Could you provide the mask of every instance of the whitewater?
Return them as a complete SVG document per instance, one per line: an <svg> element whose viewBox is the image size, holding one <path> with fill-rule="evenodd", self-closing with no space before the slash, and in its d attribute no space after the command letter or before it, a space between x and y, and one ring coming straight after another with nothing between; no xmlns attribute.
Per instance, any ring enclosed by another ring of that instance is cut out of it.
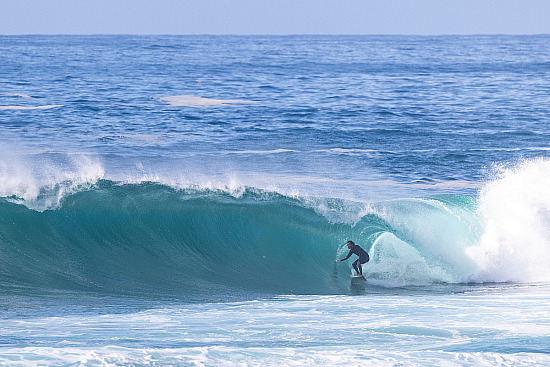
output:
<svg viewBox="0 0 550 367"><path fill-rule="evenodd" d="M550 364L550 149L548 145L550 69L549 37L543 36L415 36L184 36L0 36L0 234L0 366L51 366L386 365L508 366ZM367 281L351 279L353 258L341 264L334 261L346 255L348 239L367 249L371 260L362 267Z"/></svg>

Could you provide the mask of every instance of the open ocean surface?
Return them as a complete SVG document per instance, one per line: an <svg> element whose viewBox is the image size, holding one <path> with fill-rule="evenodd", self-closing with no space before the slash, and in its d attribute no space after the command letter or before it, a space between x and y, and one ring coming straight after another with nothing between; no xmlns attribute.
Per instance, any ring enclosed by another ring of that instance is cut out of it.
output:
<svg viewBox="0 0 550 367"><path fill-rule="evenodd" d="M277 366L281 365L482 366L550 365L550 36L245 36L0 36L0 366ZM363 266L368 281L351 280L351 261L336 263L346 252L345 241L353 240L368 251L372 260Z"/></svg>

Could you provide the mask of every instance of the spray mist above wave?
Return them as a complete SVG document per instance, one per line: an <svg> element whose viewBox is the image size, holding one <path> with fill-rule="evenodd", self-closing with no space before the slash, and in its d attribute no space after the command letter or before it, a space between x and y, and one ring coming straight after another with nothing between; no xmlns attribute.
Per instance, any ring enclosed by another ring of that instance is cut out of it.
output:
<svg viewBox="0 0 550 367"><path fill-rule="evenodd" d="M100 180L107 180L120 184L155 183L168 186L178 190L205 191L220 191L238 197L248 190L254 190L275 193L294 198L325 198L329 200L334 198L360 202L370 202L364 198L382 198L411 190L411 185L386 179L370 179L365 181L310 175L279 174L263 172L252 172L245 168L226 169L229 164L220 167L202 166L195 160L165 159L160 163L155 159L145 159L78 153L48 152L26 153L4 147L1 152L4 158L0 163L0 197L4 197L38 211L58 208L64 196L80 191L89 189ZM253 154L277 154L282 151L254 151ZM420 190L426 187L421 184L413 185ZM430 185L435 188L439 183Z"/></svg>
<svg viewBox="0 0 550 367"><path fill-rule="evenodd" d="M66 196L82 190L88 189L105 175L103 167L98 159L85 154L57 155L46 157L17 154L4 149L2 153L4 158L0 163L0 196L38 211L58 208Z"/></svg>

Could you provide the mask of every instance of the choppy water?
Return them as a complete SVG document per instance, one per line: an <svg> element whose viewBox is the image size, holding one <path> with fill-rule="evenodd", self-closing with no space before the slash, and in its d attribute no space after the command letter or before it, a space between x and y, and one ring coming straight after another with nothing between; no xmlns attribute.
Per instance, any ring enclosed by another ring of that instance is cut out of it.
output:
<svg viewBox="0 0 550 367"><path fill-rule="evenodd" d="M0 363L7 365L346 365L350 364L395 365L533 365L549 363L550 168L549 152L550 68L549 36L412 37L336 36L248 37L20 36L0 39ZM364 266L367 282L350 280L351 264L333 261L347 253L343 244L350 238L369 251L372 260Z"/></svg>

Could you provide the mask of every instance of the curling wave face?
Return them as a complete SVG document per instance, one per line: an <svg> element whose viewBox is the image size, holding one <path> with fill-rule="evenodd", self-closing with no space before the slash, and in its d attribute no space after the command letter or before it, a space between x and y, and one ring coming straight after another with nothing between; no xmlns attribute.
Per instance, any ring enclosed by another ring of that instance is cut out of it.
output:
<svg viewBox="0 0 550 367"><path fill-rule="evenodd" d="M370 253L371 261L363 268L371 285L388 287L442 284L497 282L550 282L550 273L546 265L550 259L548 216L550 197L547 193L550 160L538 159L499 169L478 196L448 195L390 200L368 203L338 199L284 194L247 187L231 188L180 187L140 180L124 183L103 178L103 169L100 163L88 157L72 157L68 162L72 168L64 173L43 167L40 176L32 165L29 171L14 171L12 164L0 183L0 284L5 287L27 287L39 289L62 289L131 294L174 294L191 299L242 292L277 294L336 294L349 292L350 264L336 266L334 260L346 254L345 240L353 239Z"/></svg>
<svg viewBox="0 0 550 367"><path fill-rule="evenodd" d="M114 293L157 293L178 294L191 298L205 293L241 290L260 292L317 293L337 292L338 286L333 284L332 269L337 247L351 227L333 223L292 199L274 194L257 194L249 191L237 198L226 193L203 191L193 192L177 190L163 185L148 183L119 185L102 179L92 189L68 195L58 209L38 212L19 204L1 201L0 208L1 281L4 285L60 289L78 289Z"/></svg>

